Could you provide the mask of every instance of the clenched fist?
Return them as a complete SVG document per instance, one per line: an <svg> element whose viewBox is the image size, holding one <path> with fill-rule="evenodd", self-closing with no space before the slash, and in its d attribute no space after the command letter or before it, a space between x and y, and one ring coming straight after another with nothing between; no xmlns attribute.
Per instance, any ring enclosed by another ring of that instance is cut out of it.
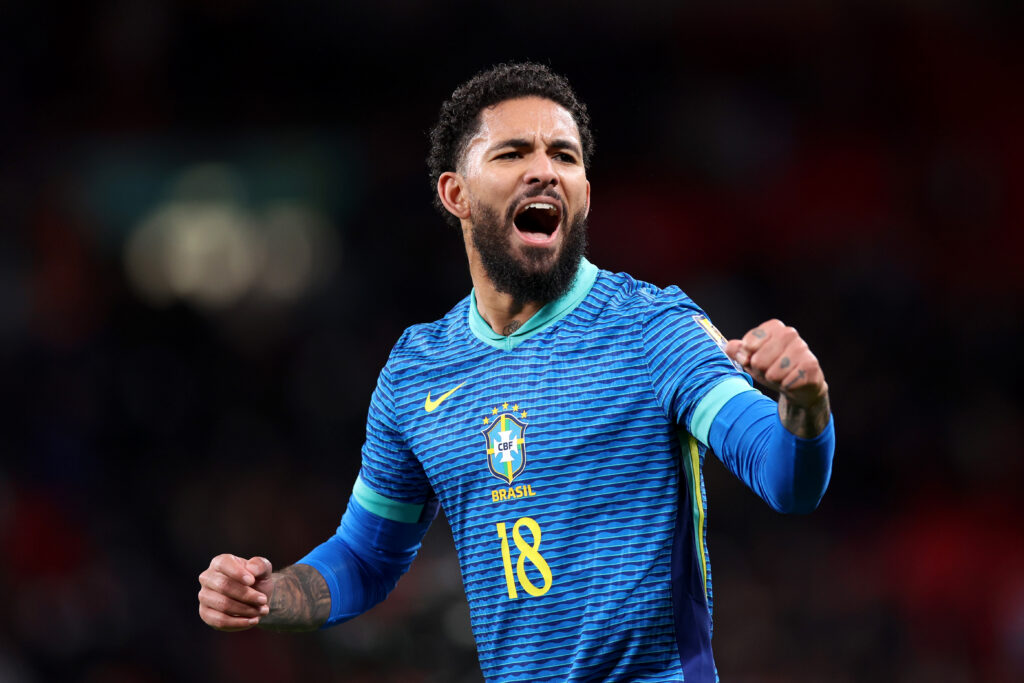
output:
<svg viewBox="0 0 1024 683"><path fill-rule="evenodd" d="M269 605L274 589L271 562L265 558L255 557L247 560L230 554L223 554L214 557L208 568L199 575L199 582L202 587L198 594L199 602L199 614L203 621L214 628L223 631L237 631L249 629L259 624L261 618L269 613Z"/></svg>
<svg viewBox="0 0 1024 683"><path fill-rule="evenodd" d="M725 349L727 355L741 365L756 381L780 394L780 416L788 429L799 436L814 437L827 426L829 414L828 386L818 360L795 329L774 318L750 330L740 339L729 340Z"/></svg>

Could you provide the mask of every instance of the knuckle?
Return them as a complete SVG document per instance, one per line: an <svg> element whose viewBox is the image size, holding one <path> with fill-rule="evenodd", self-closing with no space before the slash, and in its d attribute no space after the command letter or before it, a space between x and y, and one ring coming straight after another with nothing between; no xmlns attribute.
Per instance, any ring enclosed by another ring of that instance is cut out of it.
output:
<svg viewBox="0 0 1024 683"><path fill-rule="evenodd" d="M227 553L223 553L214 557L209 567L221 570L226 567L230 567L234 560L235 559L233 555Z"/></svg>
<svg viewBox="0 0 1024 683"><path fill-rule="evenodd" d="M201 606L199 610L199 615L203 622L215 628L220 625L220 615L206 607Z"/></svg>

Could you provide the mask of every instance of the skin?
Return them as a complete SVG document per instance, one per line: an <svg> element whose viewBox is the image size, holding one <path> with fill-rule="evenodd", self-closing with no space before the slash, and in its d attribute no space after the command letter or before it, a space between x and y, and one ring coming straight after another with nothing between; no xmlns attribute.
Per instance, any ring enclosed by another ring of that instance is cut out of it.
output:
<svg viewBox="0 0 1024 683"><path fill-rule="evenodd" d="M521 200L526 192L539 187L558 196L566 210L553 242L545 247L552 253L546 264L553 263L563 244L565 226L572 216L581 210L588 214L590 205L590 186L583 163L578 129L569 111L550 100L538 97L526 97L505 101L481 111L479 130L469 141L457 171L444 173L439 178L437 190L445 208L460 220L479 312L496 333L507 335L523 324L547 302L539 301L516 302L511 295L497 291L486 275L470 236L475 212L482 206L489 206L501 215ZM521 249L529 245L511 224L507 227L512 237L512 257L525 263Z"/></svg>
<svg viewBox="0 0 1024 683"><path fill-rule="evenodd" d="M532 96L506 101L482 111L480 129L470 141L457 171L443 173L436 188L446 208L460 219L479 311L495 332L510 335L547 302L520 302L497 290L487 277L470 237L474 211L485 205L503 214L529 190L538 187L558 196L564 207L562 222L548 248L552 256L544 264L553 263L563 243L565 225L579 210L590 212L590 187L582 161L579 133L570 113L552 101ZM298 564L275 573L269 560L258 556L247 559L228 554L217 555L200 575L199 614L203 621L219 631L239 631L256 627L285 631L317 630L330 614L330 595L326 582L316 569ZM795 435L811 439L826 428L830 414L828 387L817 359L795 329L773 319L728 342L725 352L756 380L779 394L779 414L784 426ZM513 257L523 261L521 249L528 244L511 225Z"/></svg>
<svg viewBox="0 0 1024 683"><path fill-rule="evenodd" d="M266 629L282 631L305 631L318 629L327 619L330 612L330 596L327 584L318 571L306 565L295 565L275 573L269 560L257 556L247 560L230 554L224 554L214 557L208 568L200 574L199 613L202 620L213 628L223 631L237 631L246 630L258 625Z"/></svg>
<svg viewBox="0 0 1024 683"><path fill-rule="evenodd" d="M757 382L779 393L779 413L782 423L791 433L804 438L812 438L820 434L827 426L830 414L828 386L818 360L795 329L773 318L748 331L742 338L730 340L725 349L727 355L738 362Z"/></svg>

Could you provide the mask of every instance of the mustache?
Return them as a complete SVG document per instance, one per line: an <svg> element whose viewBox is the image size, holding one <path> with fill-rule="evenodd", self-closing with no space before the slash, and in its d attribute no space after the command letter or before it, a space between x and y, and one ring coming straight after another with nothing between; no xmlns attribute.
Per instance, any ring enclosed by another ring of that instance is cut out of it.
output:
<svg viewBox="0 0 1024 683"><path fill-rule="evenodd" d="M545 197L557 201L561 208L561 214L564 218L568 216L567 207L564 200L561 195L551 188L538 186L529 189L511 201L506 212L506 222L511 223L514 219L516 209L524 199L539 197Z"/></svg>

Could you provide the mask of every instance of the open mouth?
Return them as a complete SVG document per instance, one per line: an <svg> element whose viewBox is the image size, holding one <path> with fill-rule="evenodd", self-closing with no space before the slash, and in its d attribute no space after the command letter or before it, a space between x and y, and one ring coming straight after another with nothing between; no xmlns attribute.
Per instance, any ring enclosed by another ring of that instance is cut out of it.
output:
<svg viewBox="0 0 1024 683"><path fill-rule="evenodd" d="M545 243L550 242L556 232L561 221L561 208L558 202L544 198L525 201L515 214L514 225L526 242Z"/></svg>

